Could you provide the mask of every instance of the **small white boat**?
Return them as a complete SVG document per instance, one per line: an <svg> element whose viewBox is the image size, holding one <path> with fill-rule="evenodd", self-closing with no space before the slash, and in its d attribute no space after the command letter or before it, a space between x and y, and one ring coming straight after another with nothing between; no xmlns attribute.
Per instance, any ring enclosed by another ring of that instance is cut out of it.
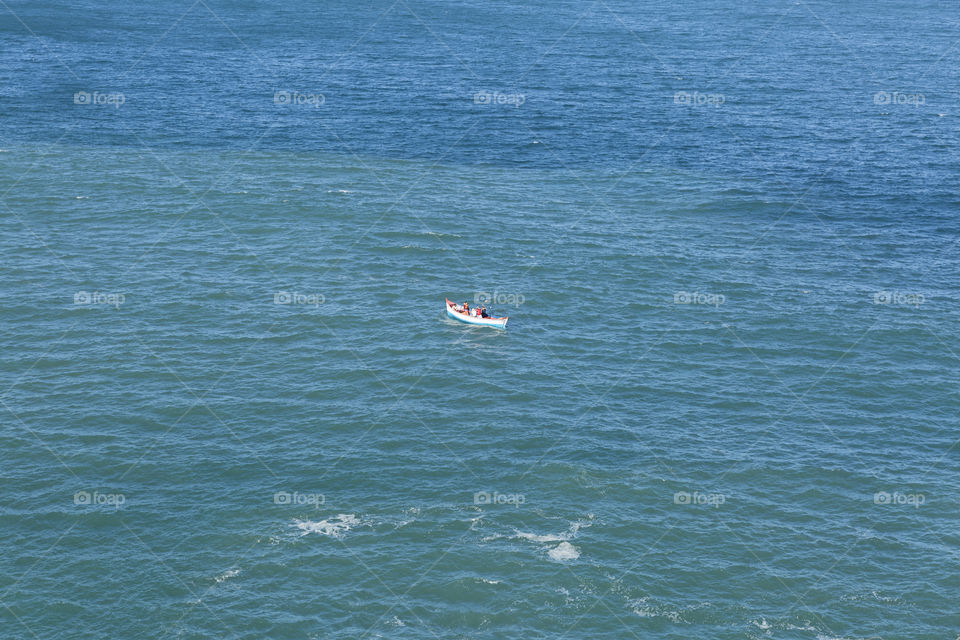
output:
<svg viewBox="0 0 960 640"><path fill-rule="evenodd" d="M448 299L446 299L446 311L449 316L461 322L477 325L488 326L504 329L509 317L494 317L490 316L486 317L474 316L456 310L457 305Z"/></svg>

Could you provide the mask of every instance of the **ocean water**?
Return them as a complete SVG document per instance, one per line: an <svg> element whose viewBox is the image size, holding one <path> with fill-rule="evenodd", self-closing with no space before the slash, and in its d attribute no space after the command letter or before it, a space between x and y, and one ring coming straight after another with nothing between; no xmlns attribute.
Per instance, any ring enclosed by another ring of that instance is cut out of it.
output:
<svg viewBox="0 0 960 640"><path fill-rule="evenodd" d="M470 638L943 639L960 635L960 449L958 445L958 211L957 4L951 1L685 3L456 1L336 2L7 2L0 7L0 481L0 634L5 638ZM506 331L467 326L443 317L444 296L511 316Z"/></svg>

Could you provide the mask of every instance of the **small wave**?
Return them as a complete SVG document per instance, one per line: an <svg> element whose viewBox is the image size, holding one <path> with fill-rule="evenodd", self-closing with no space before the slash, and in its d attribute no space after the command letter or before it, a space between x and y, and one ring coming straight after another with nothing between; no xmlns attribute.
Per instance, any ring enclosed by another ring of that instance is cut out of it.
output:
<svg viewBox="0 0 960 640"><path fill-rule="evenodd" d="M327 190L327 194L328 193L347 194L354 193L354 192L350 190L341 189L337 189L335 190Z"/></svg>
<svg viewBox="0 0 960 640"><path fill-rule="evenodd" d="M874 600L882 603L897 604L901 602L900 598L893 596L885 596L874 590L868 594L864 593L863 594L845 595L841 597L841 600L857 602L859 601Z"/></svg>
<svg viewBox="0 0 960 640"><path fill-rule="evenodd" d="M542 535L515 530L515 537L535 542L544 543L568 541L576 536L581 528L591 527L592 522L581 520L571 522L568 531L560 534L550 534ZM591 520L595 517L591 514L587 516Z"/></svg>
<svg viewBox="0 0 960 640"><path fill-rule="evenodd" d="M517 531L515 537L535 542L545 543L550 542L559 542L569 540L569 534L564 534L552 535L554 534L540 535Z"/></svg>
<svg viewBox="0 0 960 640"><path fill-rule="evenodd" d="M575 560L580 557L580 552L575 546L568 542L561 542L558 546L552 549L548 552L548 556L552 559L560 562L572 560Z"/></svg>
<svg viewBox="0 0 960 640"><path fill-rule="evenodd" d="M577 535L580 529L590 527L594 518L594 514L588 514L588 518L590 521L577 520L577 521L571 523L570 534L573 536Z"/></svg>
<svg viewBox="0 0 960 640"><path fill-rule="evenodd" d="M633 613L641 617L650 618L663 617L675 623L683 623L684 621L679 612L661 606L648 604L646 598L642 598L631 603Z"/></svg>
<svg viewBox="0 0 960 640"><path fill-rule="evenodd" d="M359 519L353 514L338 514L337 516L328 520L322 520L317 522L296 520L295 523L297 528L304 532L302 535L307 535L311 533L316 533L327 536L342 539L345 533L360 523Z"/></svg>

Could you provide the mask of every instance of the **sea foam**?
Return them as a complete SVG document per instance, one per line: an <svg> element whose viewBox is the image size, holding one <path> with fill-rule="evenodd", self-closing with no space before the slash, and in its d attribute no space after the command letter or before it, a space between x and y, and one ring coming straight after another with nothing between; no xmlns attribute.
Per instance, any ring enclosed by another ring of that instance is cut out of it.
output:
<svg viewBox="0 0 960 640"><path fill-rule="evenodd" d="M296 520L295 524L297 528L304 532L300 535L307 535L311 533L316 533L327 536L342 539L345 533L360 523L359 519L353 514L340 514L327 520L316 521L318 522Z"/></svg>
<svg viewBox="0 0 960 640"><path fill-rule="evenodd" d="M552 549L548 552L548 556L555 561L566 561L578 559L580 555L579 551L575 546L568 542L561 542L558 546Z"/></svg>

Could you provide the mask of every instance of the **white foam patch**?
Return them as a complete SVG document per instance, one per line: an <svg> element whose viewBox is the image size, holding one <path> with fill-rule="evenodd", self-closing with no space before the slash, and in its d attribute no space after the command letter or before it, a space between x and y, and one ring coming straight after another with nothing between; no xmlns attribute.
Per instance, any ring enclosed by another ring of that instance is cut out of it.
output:
<svg viewBox="0 0 960 640"><path fill-rule="evenodd" d="M763 630L768 630L772 627L763 617L758 621L755 620L751 622L760 629Z"/></svg>
<svg viewBox="0 0 960 640"><path fill-rule="evenodd" d="M233 569L227 571L223 574L215 579L216 583L221 583L228 579L236 576L240 574L240 569Z"/></svg>
<svg viewBox="0 0 960 640"><path fill-rule="evenodd" d="M548 556L553 560L562 562L565 561L575 560L580 557L580 552L576 547L568 542L561 542L558 546L552 549L548 552Z"/></svg>
<svg viewBox="0 0 960 640"><path fill-rule="evenodd" d="M353 191L342 189L339 189L335 190L328 190L327 193L333 193L346 194L353 193Z"/></svg>
<svg viewBox="0 0 960 640"><path fill-rule="evenodd" d="M360 523L359 519L353 514L340 514L327 520L317 521L319 522L295 520L296 527L303 531L302 535L307 535L311 533L315 533L339 539L343 538L345 533Z"/></svg>

